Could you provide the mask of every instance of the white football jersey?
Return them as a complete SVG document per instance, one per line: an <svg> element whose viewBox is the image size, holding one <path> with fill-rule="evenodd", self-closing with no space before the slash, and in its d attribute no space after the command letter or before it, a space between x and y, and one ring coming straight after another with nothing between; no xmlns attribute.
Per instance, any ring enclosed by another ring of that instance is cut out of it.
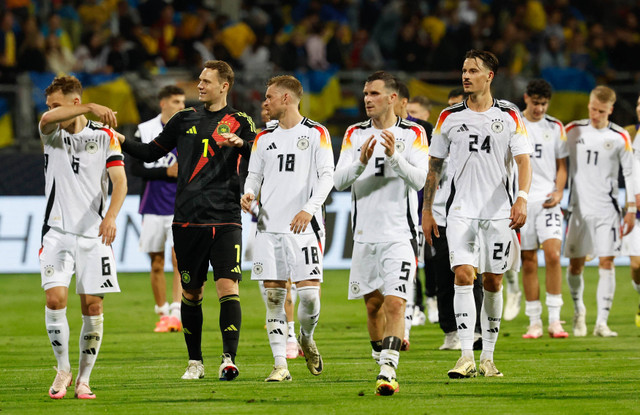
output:
<svg viewBox="0 0 640 415"><path fill-rule="evenodd" d="M420 125L397 117L395 125L388 129L395 137L395 151L392 157L387 157L384 148L380 142L385 140L381 137L382 130L375 128L370 120L350 126L345 133L334 177L338 191L351 185L352 201L351 215L354 241L370 243L406 241L417 237L416 227L418 223L417 200L417 190L423 188L428 168L428 143L425 131ZM365 167L360 161L360 148L372 134L377 142L374 147L373 153Z"/></svg>
<svg viewBox="0 0 640 415"><path fill-rule="evenodd" d="M449 168L451 191L447 204L447 216L454 215L474 219L509 219L511 206L515 200L513 193L513 157L523 154L531 154L531 149L526 130L519 111L514 104L503 100L494 100L493 105L484 112L473 111L467 107L466 101L447 108L441 112L434 131L430 151L431 156L444 159L449 156Z"/></svg>
<svg viewBox="0 0 640 415"><path fill-rule="evenodd" d="M291 233L290 228L291 221L302 209L314 216L311 223L303 233L318 232L324 236L324 214L322 206L332 187L334 165L331 138L325 127L304 117L300 123L289 129L284 129L278 124L264 130L256 136L253 146L248 169L250 175L264 179L254 183L249 178L245 184L245 192L256 194L260 193L259 201L258 230L262 232L277 233Z"/></svg>
<svg viewBox="0 0 640 415"><path fill-rule="evenodd" d="M566 126L567 142L569 150L570 166L569 171L570 185L569 206L572 211L585 215L608 215L614 209L620 211L617 200L619 186L618 179L619 170L622 169L627 191L627 199L633 201L633 152L630 138L627 131L613 123L609 123L605 128L597 129L592 126L589 119L572 122Z"/></svg>
<svg viewBox="0 0 640 415"><path fill-rule="evenodd" d="M47 202L45 216L45 225L65 232L87 237L98 237L99 226L107 209L108 181L107 168L114 166L124 166L124 158L121 151L120 144L113 131L94 121L89 121L84 129L75 135L59 128L47 136L39 131L44 147L45 191Z"/></svg>
<svg viewBox="0 0 640 415"><path fill-rule="evenodd" d="M566 134L562 123L558 120L546 114L540 121L534 122L528 120L523 116L522 118L525 124L528 136L533 150L531 156L532 178L528 199L529 203L541 201L548 199L547 195L555 190L556 170L556 159L562 159L568 157L568 151L566 141Z"/></svg>
<svg viewBox="0 0 640 415"><path fill-rule="evenodd" d="M158 114L157 116L138 125L138 128L134 135L137 138L143 143L149 143L155 139L162 131L164 127L161 121L161 114ZM164 156L153 162L145 162L144 165L147 168L166 168L177 162L177 157L173 152L169 152Z"/></svg>

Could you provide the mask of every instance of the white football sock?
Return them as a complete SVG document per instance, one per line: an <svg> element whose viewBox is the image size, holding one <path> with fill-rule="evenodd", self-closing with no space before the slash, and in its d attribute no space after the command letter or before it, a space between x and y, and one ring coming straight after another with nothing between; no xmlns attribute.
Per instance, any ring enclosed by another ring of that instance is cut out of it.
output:
<svg viewBox="0 0 640 415"><path fill-rule="evenodd" d="M45 306L45 323L47 331L57 362L57 368L70 373L70 366L68 350L69 350L69 328L68 321L66 317L66 307L58 310L52 310Z"/></svg>
<svg viewBox="0 0 640 415"><path fill-rule="evenodd" d="M295 284L291 284L290 290L292 305L293 303L294 307L297 301L298 293L297 294L298 289L296 285Z"/></svg>
<svg viewBox="0 0 640 415"><path fill-rule="evenodd" d="M169 307L170 313L171 316L176 317L181 320L181 302L172 302Z"/></svg>
<svg viewBox="0 0 640 415"><path fill-rule="evenodd" d="M519 293L520 291L519 283L518 278L518 273L512 270L509 270L504 273L504 279L506 282L507 292L510 293Z"/></svg>
<svg viewBox="0 0 640 415"><path fill-rule="evenodd" d="M288 334L287 341L290 342L296 342L295 325L295 321L290 321L287 323L288 329Z"/></svg>
<svg viewBox="0 0 640 415"><path fill-rule="evenodd" d="M481 311L481 318L482 336L483 350L480 357L480 360L493 360L493 353L495 349L495 345L498 338L503 306L502 288L496 293L484 290L484 294L483 303Z"/></svg>
<svg viewBox="0 0 640 415"><path fill-rule="evenodd" d="M412 298L411 302L407 301L405 307L405 316L404 325L405 323L404 332L404 338L408 340L410 338L410 334L412 326L412 323L414 311L414 302Z"/></svg>
<svg viewBox="0 0 640 415"><path fill-rule="evenodd" d="M640 284L639 284L632 280L632 284L636 291L640 294Z"/></svg>
<svg viewBox="0 0 640 415"><path fill-rule="evenodd" d="M154 309L155 313L162 317L163 316L168 316L169 314L169 303L167 302L165 302L162 306L154 305Z"/></svg>
<svg viewBox="0 0 640 415"><path fill-rule="evenodd" d="M546 295L546 305L548 309L548 318L549 324L553 323L560 320L560 313L563 303L562 294L551 294L547 292Z"/></svg>
<svg viewBox="0 0 640 415"><path fill-rule="evenodd" d="M266 304L266 324L269 341L276 366L280 366L287 367L286 354L286 348L287 328L285 308L286 292L286 288L265 288L264 290L267 299Z"/></svg>
<svg viewBox="0 0 640 415"><path fill-rule="evenodd" d="M605 269L599 268L599 277L597 289L597 304L598 310L597 315L596 324L606 324L608 319L614 296L616 283L615 278L615 269Z"/></svg>
<svg viewBox="0 0 640 415"><path fill-rule="evenodd" d="M313 339L313 334L318 322L320 311L320 286L306 286L304 287L298 287L297 291L300 301L298 308L298 319L301 330L301 334L310 339Z"/></svg>
<svg viewBox="0 0 640 415"><path fill-rule="evenodd" d="M458 285L454 285L454 311L458 333L461 344L462 356L473 357L474 332L476 321L476 310L473 292L473 285L468 285L462 286Z"/></svg>
<svg viewBox="0 0 640 415"><path fill-rule="evenodd" d="M525 315L529 316L530 321L530 325L538 324L541 325L542 323L541 317L542 311L542 305L540 300L533 301L525 301Z"/></svg>
<svg viewBox="0 0 640 415"><path fill-rule="evenodd" d="M80 335L79 345L80 349L79 371L78 372L77 382L81 382L89 384L89 379L101 346L103 335L103 314L95 316L82 316L83 323Z"/></svg>
<svg viewBox="0 0 640 415"><path fill-rule="evenodd" d="M584 313L586 309L583 301L584 283L583 277L582 273L577 275L571 274L569 268L567 268L566 276L571 295L574 303L574 309L576 313Z"/></svg>

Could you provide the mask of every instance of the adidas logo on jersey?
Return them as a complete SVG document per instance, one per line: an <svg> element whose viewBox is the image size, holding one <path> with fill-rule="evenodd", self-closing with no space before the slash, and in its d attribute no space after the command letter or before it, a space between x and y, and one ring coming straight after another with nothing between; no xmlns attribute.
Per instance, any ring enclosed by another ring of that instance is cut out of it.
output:
<svg viewBox="0 0 640 415"><path fill-rule="evenodd" d="M462 126L455 132L462 132L469 131L468 127L463 122Z"/></svg>
<svg viewBox="0 0 640 415"><path fill-rule="evenodd" d="M197 131L195 126L192 126L192 127L188 129L185 133L188 134L197 134Z"/></svg>
<svg viewBox="0 0 640 415"><path fill-rule="evenodd" d="M319 275L321 273L319 267L316 266L312 271L310 274L311 275Z"/></svg>
<svg viewBox="0 0 640 415"><path fill-rule="evenodd" d="M270 150L277 149L276 145L274 142L270 144L267 148L267 150Z"/></svg>
<svg viewBox="0 0 640 415"><path fill-rule="evenodd" d="M395 288L395 291L400 291L398 292L406 293L406 288L404 284L400 286Z"/></svg>
<svg viewBox="0 0 640 415"><path fill-rule="evenodd" d="M108 279L99 287L102 288L113 288L113 284L111 283L109 279Z"/></svg>

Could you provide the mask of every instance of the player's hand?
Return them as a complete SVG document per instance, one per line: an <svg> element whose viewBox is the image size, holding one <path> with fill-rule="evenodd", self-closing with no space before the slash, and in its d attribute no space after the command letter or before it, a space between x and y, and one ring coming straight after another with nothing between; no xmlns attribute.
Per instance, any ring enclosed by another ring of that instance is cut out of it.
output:
<svg viewBox="0 0 640 415"><path fill-rule="evenodd" d="M636 216L635 213L628 212L630 213L626 213L623 219L623 225L621 229L621 236L624 236L628 234L633 230L635 223Z"/></svg>
<svg viewBox="0 0 640 415"><path fill-rule="evenodd" d="M381 133L382 138L384 139L381 143L381 144L385 149L385 156L390 157L394 154L395 150L395 137L393 133L387 130L383 130Z"/></svg>
<svg viewBox="0 0 640 415"><path fill-rule="evenodd" d="M305 211L300 211L293 219L290 225L290 229L294 234L298 234L306 230L307 227L313 216Z"/></svg>
<svg viewBox="0 0 640 415"><path fill-rule="evenodd" d="M527 206L526 202L522 197L518 197L515 202L511 209L510 216L510 229L519 229L525 224L527 215Z"/></svg>
<svg viewBox="0 0 640 415"><path fill-rule="evenodd" d="M561 202L563 195L563 191L561 190L557 190L552 192L547 195L547 200L542 204L543 208L549 208L553 207L557 205Z"/></svg>
<svg viewBox="0 0 640 415"><path fill-rule="evenodd" d="M116 235L116 229L115 218L111 218L110 216L105 216L101 223L99 227L99 232L98 236L102 236L102 243L106 245L106 246L110 246L115 239Z"/></svg>
<svg viewBox="0 0 640 415"><path fill-rule="evenodd" d="M250 193L245 193L241 198L241 206L243 211L247 213L252 213L251 208L252 203L255 199L255 195L254 195Z"/></svg>
<svg viewBox="0 0 640 415"><path fill-rule="evenodd" d="M425 240L430 246L433 246L432 232L436 239L440 237L437 224L433 216L432 211L424 210L422 212L422 228Z"/></svg>
<svg viewBox="0 0 640 415"><path fill-rule="evenodd" d="M242 147L244 141L234 133L224 133L220 135L226 139L225 141L216 141L217 145L220 147L226 146L231 147Z"/></svg>
<svg viewBox="0 0 640 415"><path fill-rule="evenodd" d="M89 103L89 107L92 113L97 116L102 124L113 128L117 127L117 123L116 114L118 113L105 106L93 103Z"/></svg>
<svg viewBox="0 0 640 415"><path fill-rule="evenodd" d="M376 143L376 140L374 140L374 135L371 135L365 142L362 146L361 148L360 155L360 161L361 163L366 165L371 157L373 153L374 147Z"/></svg>
<svg viewBox="0 0 640 415"><path fill-rule="evenodd" d="M174 163L168 167L167 168L167 176L170 177L177 178L178 174L178 162Z"/></svg>

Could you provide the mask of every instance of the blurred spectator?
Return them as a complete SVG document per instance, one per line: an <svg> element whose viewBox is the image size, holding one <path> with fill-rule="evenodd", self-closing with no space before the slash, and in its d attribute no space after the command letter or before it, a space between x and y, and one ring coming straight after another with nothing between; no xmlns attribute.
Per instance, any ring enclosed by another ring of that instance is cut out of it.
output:
<svg viewBox="0 0 640 415"><path fill-rule="evenodd" d="M82 44L77 49L74 55L77 61L75 71L91 73L111 73L111 68L107 67L106 60L106 51L104 47L104 40L102 35L97 30L84 35Z"/></svg>
<svg viewBox="0 0 640 415"><path fill-rule="evenodd" d="M42 26L41 30L42 34L45 39L50 35L57 36L60 47L64 48L71 52L73 49L73 45L70 37L68 33L62 28L61 23L61 19L59 15L52 13L47 19L47 23Z"/></svg>
<svg viewBox="0 0 640 415"><path fill-rule="evenodd" d="M0 79L2 82L13 83L15 79L15 72L17 61L17 43L16 34L14 30L14 17L12 12L5 10L0 17Z"/></svg>
<svg viewBox="0 0 640 415"><path fill-rule="evenodd" d="M53 72L57 75L66 75L73 71L76 64L76 59L72 52L66 48L63 48L60 44L60 39L56 35L51 33L45 38L45 53L47 65L47 71Z"/></svg>
<svg viewBox="0 0 640 415"><path fill-rule="evenodd" d="M220 40L234 60L238 60L246 48L251 46L256 42L256 38L255 34L249 25L244 22L229 23L227 26L221 29L220 36Z"/></svg>
<svg viewBox="0 0 640 415"><path fill-rule="evenodd" d="M79 16L84 30L95 31L104 29L106 24L110 19L112 14L116 9L119 0L83 0L78 7L77 10Z"/></svg>
<svg viewBox="0 0 640 415"><path fill-rule="evenodd" d="M266 71L270 70L272 65L270 59L270 51L266 45L270 39L268 36L262 36L256 40L256 42L251 46L247 47L240 58L240 61L244 69L251 71Z"/></svg>
<svg viewBox="0 0 640 415"><path fill-rule="evenodd" d="M538 69L541 70L551 67L562 68L567 67L567 62L564 51L562 42L557 35L551 35L545 39L544 44L538 56Z"/></svg>
<svg viewBox="0 0 640 415"><path fill-rule="evenodd" d="M321 23L315 23L311 28L310 32L306 39L305 46L307 57L307 66L313 70L326 70L329 66L326 56L326 45L323 37L324 29Z"/></svg>
<svg viewBox="0 0 640 415"><path fill-rule="evenodd" d="M307 57L305 45L305 35L301 30L297 29L293 31L290 39L282 47L279 54L280 55L277 63L279 67L286 71L293 71L306 68L307 61Z"/></svg>
<svg viewBox="0 0 640 415"><path fill-rule="evenodd" d="M154 36L158 46L158 53L166 66L175 66L179 64L180 56L180 49L176 43L177 26L174 23L174 7L170 4L165 4L161 11L160 18L152 27L151 35Z"/></svg>
<svg viewBox="0 0 640 415"><path fill-rule="evenodd" d="M46 68L46 60L44 48L44 39L38 27L37 21L35 17L30 17L24 22L22 30L23 34L23 39L18 49L17 62L17 71L26 71L45 72Z"/></svg>
<svg viewBox="0 0 640 415"><path fill-rule="evenodd" d="M354 38L353 45L350 56L350 68L359 68L367 70L377 70L382 68L384 64L383 56L377 43L370 39L367 30L361 29L356 32Z"/></svg>
<svg viewBox="0 0 640 415"><path fill-rule="evenodd" d="M402 26L396 43L395 56L398 69L406 71L419 71L425 69L425 59L428 51L426 46L425 36L420 37L417 16L416 18Z"/></svg>
<svg viewBox="0 0 640 415"><path fill-rule="evenodd" d="M327 60L331 65L335 65L341 69L345 69L348 65L349 51L352 41L352 37L348 25L344 24L339 24L334 27L334 31L326 45L326 52Z"/></svg>

